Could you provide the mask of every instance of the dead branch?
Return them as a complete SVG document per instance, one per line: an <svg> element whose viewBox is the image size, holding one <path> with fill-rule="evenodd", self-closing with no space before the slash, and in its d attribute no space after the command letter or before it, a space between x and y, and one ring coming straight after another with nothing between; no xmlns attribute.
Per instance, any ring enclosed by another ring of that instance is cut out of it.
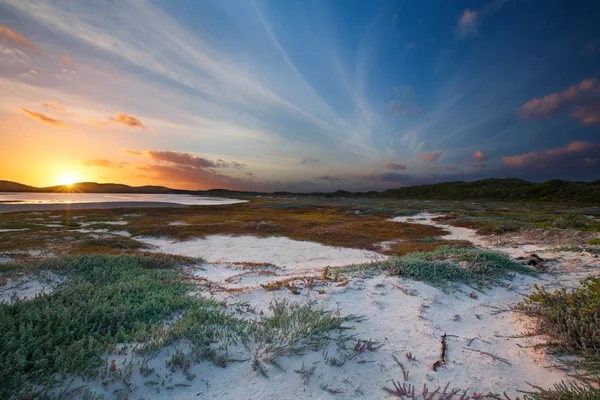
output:
<svg viewBox="0 0 600 400"><path fill-rule="evenodd" d="M494 359L495 360L502 362L508 365L512 365L508 360L501 357L499 357L491 353L463 346L463 349L465 349L477 352L483 355L486 355Z"/></svg>

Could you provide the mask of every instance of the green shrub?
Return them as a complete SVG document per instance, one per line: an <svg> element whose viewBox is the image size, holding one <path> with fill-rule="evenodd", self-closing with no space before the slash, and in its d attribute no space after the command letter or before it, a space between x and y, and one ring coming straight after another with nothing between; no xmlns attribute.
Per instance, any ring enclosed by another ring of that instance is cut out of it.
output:
<svg viewBox="0 0 600 400"><path fill-rule="evenodd" d="M496 282L509 277L511 272L529 274L533 273L531 269L503 255L491 251L469 248L443 246L429 252L413 253L398 257L391 257L385 261L378 263L379 267L386 268L392 274L426 282L435 286L445 286L450 282L481 285Z"/></svg>
<svg viewBox="0 0 600 400"><path fill-rule="evenodd" d="M600 277L591 277L581 282L581 288L569 291L565 288L551 292L542 287L534 286L535 291L514 307L515 310L535 318L537 322L535 333L546 335L551 339L548 345L558 351L581 356L587 358L589 366L600 364L593 362L593 357L597 358L600 351ZM600 372L600 368L596 369Z"/></svg>

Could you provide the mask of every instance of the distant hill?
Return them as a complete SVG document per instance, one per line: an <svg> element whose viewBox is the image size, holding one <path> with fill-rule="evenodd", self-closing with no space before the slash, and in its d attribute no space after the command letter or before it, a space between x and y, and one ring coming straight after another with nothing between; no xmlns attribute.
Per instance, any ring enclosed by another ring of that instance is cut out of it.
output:
<svg viewBox="0 0 600 400"><path fill-rule="evenodd" d="M137 187L121 184L106 183L84 182L78 183L71 185L62 185L46 187L34 187L25 185L10 181L0 180L0 192L70 192L93 193L134 193L157 194L197 194L197 191L173 189L162 186L141 186Z"/></svg>
<svg viewBox="0 0 600 400"><path fill-rule="evenodd" d="M556 179L540 183L536 183L514 178L501 179L494 178L468 182L459 181L406 187L382 191L360 192L350 192L341 190L331 193L301 193L281 192L269 193L270 196L288 196L303 197L310 196L364 198L397 199L463 200L527 201L592 204L600 204L600 179L590 182L577 182L560 180ZM75 184L38 188L13 182L0 180L0 192L67 192L71 191L87 193L127 193L203 195L227 197L236 196L252 196L266 194L257 192L245 192L222 189L200 190L196 191L190 190L173 189L162 186L141 186L137 187L121 184L85 182Z"/></svg>
<svg viewBox="0 0 600 400"><path fill-rule="evenodd" d="M420 199L459 200L488 200L511 201L533 201L579 203L600 204L600 180L589 182L575 182L556 179L540 183L535 183L513 178L506 179L487 179L469 182L460 181L408 187L387 190L382 192L370 192L365 196L375 198Z"/></svg>

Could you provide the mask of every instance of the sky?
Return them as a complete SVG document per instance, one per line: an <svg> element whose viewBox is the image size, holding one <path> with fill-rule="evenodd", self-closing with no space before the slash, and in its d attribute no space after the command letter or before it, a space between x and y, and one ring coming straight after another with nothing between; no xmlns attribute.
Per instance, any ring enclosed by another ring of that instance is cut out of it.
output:
<svg viewBox="0 0 600 400"><path fill-rule="evenodd" d="M600 9L599 1L527 0L448 1L336 0L0 0L0 178L37 186L46 186L78 181L108 182L193 189L219 188L262 191L366 191L448 181L510 176L539 182L550 179L591 180L600 178Z"/></svg>

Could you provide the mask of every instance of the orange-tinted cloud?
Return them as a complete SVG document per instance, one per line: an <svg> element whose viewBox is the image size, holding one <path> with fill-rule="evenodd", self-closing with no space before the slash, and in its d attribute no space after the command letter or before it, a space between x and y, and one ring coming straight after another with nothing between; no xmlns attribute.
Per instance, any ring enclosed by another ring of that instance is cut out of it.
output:
<svg viewBox="0 0 600 400"><path fill-rule="evenodd" d="M240 169L246 167L246 164L233 161L228 162L221 159L214 161L187 153L183 153L170 151L163 151L151 150L147 152L151 158L157 161L166 162L184 166L189 166L195 168L229 168Z"/></svg>
<svg viewBox="0 0 600 400"><path fill-rule="evenodd" d="M585 125L596 125L600 124L600 101L596 104L590 104L578 106L573 109L572 116L579 121Z"/></svg>
<svg viewBox="0 0 600 400"><path fill-rule="evenodd" d="M218 166L214 161L186 153L182 153L170 151L164 151L150 150L148 153L151 158L157 161L161 161L173 163L175 164L191 166L197 168L214 168Z"/></svg>
<svg viewBox="0 0 600 400"><path fill-rule="evenodd" d="M69 56L65 55L61 55L59 58L62 62L70 66L75 66L76 64L74 60Z"/></svg>
<svg viewBox="0 0 600 400"><path fill-rule="evenodd" d="M383 167L392 170L406 170L407 167L406 166L402 164L392 163L387 163L383 165Z"/></svg>
<svg viewBox="0 0 600 400"><path fill-rule="evenodd" d="M37 120L52 126L59 127L68 128L71 126L70 125L62 121L51 118L42 114L33 112L29 110L21 108L21 110L33 119Z"/></svg>
<svg viewBox="0 0 600 400"><path fill-rule="evenodd" d="M0 38L6 42L17 45L22 47L26 47L31 49L35 49L35 45L29 40L16 32L5 26L0 25Z"/></svg>
<svg viewBox="0 0 600 400"><path fill-rule="evenodd" d="M125 149L125 153L126 152L132 155L141 156L143 153L139 151L133 150Z"/></svg>
<svg viewBox="0 0 600 400"><path fill-rule="evenodd" d="M479 19L479 15L478 11L466 8L458 22L458 26L457 28L459 36L473 36L477 34L477 24Z"/></svg>
<svg viewBox="0 0 600 400"><path fill-rule="evenodd" d="M588 155L595 155L600 149L600 144L583 141L575 141L570 143L564 148L551 149L539 151L532 151L521 155L505 157L503 159L504 164L510 167L519 168L540 168L556 166L559 163L574 163L581 162Z"/></svg>
<svg viewBox="0 0 600 400"><path fill-rule="evenodd" d="M145 125L137 118L134 116L132 116L119 112L118 111L114 117L110 117L109 120L114 122L123 124L127 126L136 128L147 129Z"/></svg>
<svg viewBox="0 0 600 400"><path fill-rule="evenodd" d="M95 167L116 168L122 168L127 164L122 162L118 164L117 164L105 159L95 159L93 160L89 160L81 162L81 165Z"/></svg>
<svg viewBox="0 0 600 400"><path fill-rule="evenodd" d="M442 153L442 151L438 150L436 152L432 153L423 153L419 154L419 157L421 160L433 162L433 161L437 161L440 157Z"/></svg>
<svg viewBox="0 0 600 400"><path fill-rule="evenodd" d="M593 104L600 104L600 85L595 77L583 80L580 84L571 86L562 92L552 93L541 98L535 98L522 105L517 111L518 117L522 119L534 119L552 116L569 105L574 105L578 107L584 107ZM585 117L589 113L583 112L575 113L574 111L573 116L585 123Z"/></svg>
<svg viewBox="0 0 600 400"><path fill-rule="evenodd" d="M487 159L487 155L484 153L478 150L474 152L473 155L472 155L475 160L483 161L483 160Z"/></svg>
<svg viewBox="0 0 600 400"><path fill-rule="evenodd" d="M42 103L41 107L49 111L65 111L65 107L56 101L48 101L43 103Z"/></svg>

